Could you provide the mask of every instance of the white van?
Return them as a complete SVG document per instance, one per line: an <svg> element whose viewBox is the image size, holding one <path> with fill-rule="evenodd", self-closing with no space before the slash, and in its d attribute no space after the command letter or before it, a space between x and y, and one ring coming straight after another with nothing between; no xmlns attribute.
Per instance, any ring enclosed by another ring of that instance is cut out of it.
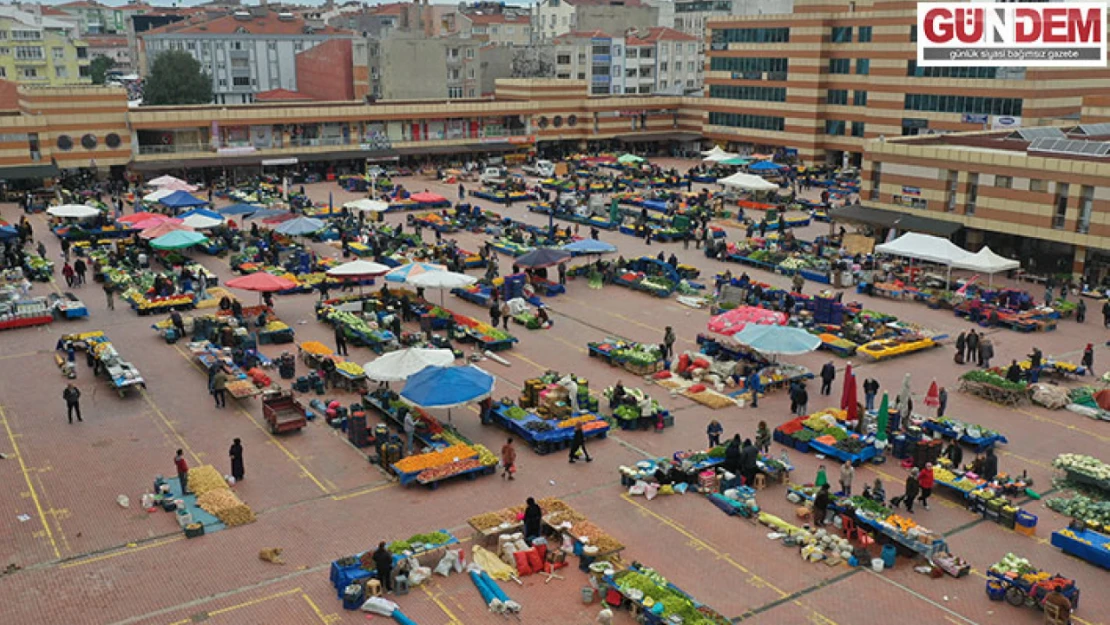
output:
<svg viewBox="0 0 1110 625"><path fill-rule="evenodd" d="M500 184L506 182L508 177L508 171L503 167L486 167L480 176L480 181L484 184Z"/></svg>
<svg viewBox="0 0 1110 625"><path fill-rule="evenodd" d="M541 178L550 178L554 176L555 172L555 165L551 161L545 160L538 160L532 164L523 166L523 170L525 174Z"/></svg>

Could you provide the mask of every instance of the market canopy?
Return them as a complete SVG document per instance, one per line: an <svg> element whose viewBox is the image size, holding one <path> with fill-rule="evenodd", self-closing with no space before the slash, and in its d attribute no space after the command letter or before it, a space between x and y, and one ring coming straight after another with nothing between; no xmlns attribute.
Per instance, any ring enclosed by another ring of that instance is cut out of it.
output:
<svg viewBox="0 0 1110 625"><path fill-rule="evenodd" d="M738 158L739 154L725 152L721 152L716 154L710 155L703 158L703 161L710 162L718 163L729 160Z"/></svg>
<svg viewBox="0 0 1110 625"><path fill-rule="evenodd" d="M409 199L418 203L435 204L446 202L447 200L444 196L425 191L426 192L421 192L410 195Z"/></svg>
<svg viewBox="0 0 1110 625"><path fill-rule="evenodd" d="M218 213L207 209L194 209L180 215L179 217L185 225L195 229L202 229L214 227L221 225L225 222L224 217Z"/></svg>
<svg viewBox="0 0 1110 625"><path fill-rule="evenodd" d="M134 224L150 219L166 218L166 216L159 213L148 212L146 211L141 211L130 215L122 216L116 219L117 222L123 223Z"/></svg>
<svg viewBox="0 0 1110 625"><path fill-rule="evenodd" d="M147 185L153 187L163 187L170 184L179 183L186 183L185 181L170 175L164 175L153 179L148 182Z"/></svg>
<svg viewBox="0 0 1110 625"><path fill-rule="evenodd" d="M363 212L372 212L383 213L389 211L389 203L381 200L373 200L365 198L345 203L343 206L349 210Z"/></svg>
<svg viewBox="0 0 1110 625"><path fill-rule="evenodd" d="M642 157L630 153L622 155L618 159L618 163L625 165L637 165L644 162L646 160Z"/></svg>
<svg viewBox="0 0 1110 625"><path fill-rule="evenodd" d="M159 189L143 196L143 201L151 203L159 202L162 199L171 195L176 192L176 190L168 189Z"/></svg>
<svg viewBox="0 0 1110 625"><path fill-rule="evenodd" d="M266 272L256 272L242 277L236 278L226 282L225 286L241 290L260 292L278 292L294 288L296 284L289 280Z"/></svg>
<svg viewBox="0 0 1110 625"><path fill-rule="evenodd" d="M207 242L207 237L203 234L187 230L178 230L164 235L151 241L151 246L156 249L161 250L174 250L187 248L199 244Z"/></svg>
<svg viewBox="0 0 1110 625"><path fill-rule="evenodd" d="M733 340L762 353L774 355L797 355L811 352L817 349L822 343L820 338L803 329L780 325L761 325L749 322L743 329L732 336Z"/></svg>
<svg viewBox="0 0 1110 625"><path fill-rule="evenodd" d="M165 206L176 209L204 206L208 204L205 200L199 199L184 191L175 191L157 201Z"/></svg>
<svg viewBox="0 0 1110 625"><path fill-rule="evenodd" d="M846 205L829 210L829 217L836 222L845 222L860 223L879 227L896 228L900 231L919 232L947 237L960 230L964 226L957 222L931 218L919 215L879 209L861 205Z"/></svg>
<svg viewBox="0 0 1110 625"><path fill-rule="evenodd" d="M566 251L552 248L537 248L513 260L513 264L519 267L526 268L541 268L553 266L561 263L571 258L571 253Z"/></svg>
<svg viewBox="0 0 1110 625"><path fill-rule="evenodd" d="M446 367L452 365L455 360L454 353L448 349L411 348L387 353L370 362L363 365L363 371L367 378L379 382L396 382L403 381L429 367Z"/></svg>
<svg viewBox="0 0 1110 625"><path fill-rule="evenodd" d="M729 187L753 191L777 191L780 186L761 177L741 172L738 172L717 181L720 184Z"/></svg>
<svg viewBox="0 0 1110 625"><path fill-rule="evenodd" d="M562 246L561 250L575 254L602 254L616 252L617 247L609 243L594 239L582 239Z"/></svg>
<svg viewBox="0 0 1110 625"><path fill-rule="evenodd" d="M957 268L970 270L989 274L993 274L1016 269L1020 267L1020 261L1009 259L999 255L992 251L989 246L985 246L978 252L961 261L954 262L953 266Z"/></svg>
<svg viewBox="0 0 1110 625"><path fill-rule="evenodd" d="M176 180L160 186L164 189L172 191L177 191L194 192L199 188L196 186L180 180Z"/></svg>
<svg viewBox="0 0 1110 625"><path fill-rule="evenodd" d="M248 215L256 213L263 209L259 206L250 204L238 203L217 210L218 213L225 216L242 215Z"/></svg>
<svg viewBox="0 0 1110 625"><path fill-rule="evenodd" d="M727 154L728 152L719 146L715 145L712 149L705 151L701 153L703 157L709 157L722 154Z"/></svg>
<svg viewBox="0 0 1110 625"><path fill-rule="evenodd" d="M972 255L945 238L918 233L910 232L902 235L890 242L878 245L874 249L875 253L879 253L937 263L957 267L957 263L968 262Z"/></svg>
<svg viewBox="0 0 1110 625"><path fill-rule="evenodd" d="M405 282L409 277L432 271L446 271L447 267L443 265L423 262L415 262L397 267L389 271L385 276L385 280L392 282Z"/></svg>
<svg viewBox="0 0 1110 625"><path fill-rule="evenodd" d="M462 405L489 397L494 387L494 376L472 364L467 366L429 366L408 378L405 387L401 393L401 397L420 407L427 408L449 408Z"/></svg>
<svg viewBox="0 0 1110 625"><path fill-rule="evenodd" d="M102 212L97 208L85 205L73 204L64 204L66 205L52 206L47 209L47 213L56 217L66 218L85 219L99 215Z"/></svg>
<svg viewBox="0 0 1110 625"><path fill-rule="evenodd" d="M741 306L712 317L706 327L713 333L726 336L732 336L743 330L748 324L781 325L786 322L786 317L783 313L752 306Z"/></svg>
<svg viewBox="0 0 1110 625"><path fill-rule="evenodd" d="M771 171L775 171L786 168L786 166L775 163L771 161L760 161L749 166L749 170L754 171L763 171L767 172Z"/></svg>
<svg viewBox="0 0 1110 625"><path fill-rule="evenodd" d="M164 220L160 221L148 220L135 225L135 227L141 230L140 237L147 240L153 240L175 231L189 231L194 230L190 227L185 225L178 220Z"/></svg>
<svg viewBox="0 0 1110 625"><path fill-rule="evenodd" d="M447 290L469 286L477 282L477 278L466 274L448 271L432 271L409 276L406 280L406 283L417 287Z"/></svg>
<svg viewBox="0 0 1110 625"><path fill-rule="evenodd" d="M388 266L375 262L363 260L355 260L331 268L326 271L327 276L350 278L363 278L379 276L387 273L390 269Z"/></svg>
<svg viewBox="0 0 1110 625"><path fill-rule="evenodd" d="M720 161L719 160L720 164L732 166L743 166L747 165L752 162L750 159L740 157L736 156L738 157L728 158Z"/></svg>
<svg viewBox="0 0 1110 625"><path fill-rule="evenodd" d="M302 217L287 220L275 227L274 231L283 234L291 236L302 236L315 233L323 229L326 225L324 221L309 217Z"/></svg>

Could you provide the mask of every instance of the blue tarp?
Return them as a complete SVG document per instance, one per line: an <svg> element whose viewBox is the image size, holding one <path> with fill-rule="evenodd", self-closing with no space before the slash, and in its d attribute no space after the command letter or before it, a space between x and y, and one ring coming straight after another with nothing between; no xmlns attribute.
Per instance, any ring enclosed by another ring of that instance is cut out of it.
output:
<svg viewBox="0 0 1110 625"><path fill-rule="evenodd" d="M822 342L819 337L799 328L784 326L748 323L741 331L733 335L733 340L765 354L782 355L797 355L811 352L817 349Z"/></svg>
<svg viewBox="0 0 1110 625"><path fill-rule="evenodd" d="M557 249L547 248L538 248L514 259L513 264L523 268L538 268L549 267L565 261L571 257L570 252Z"/></svg>
<svg viewBox="0 0 1110 625"><path fill-rule="evenodd" d="M175 192L159 200L160 204L174 209L205 206L208 202L195 197L184 191L175 191Z"/></svg>
<svg viewBox="0 0 1110 625"><path fill-rule="evenodd" d="M769 161L760 161L749 166L749 170L754 171L771 171L785 168L785 166Z"/></svg>
<svg viewBox="0 0 1110 625"><path fill-rule="evenodd" d="M599 254L617 252L616 246L599 240L591 239L583 239L563 246L562 250L576 254Z"/></svg>
<svg viewBox="0 0 1110 625"><path fill-rule="evenodd" d="M217 210L219 214L226 216L235 215L248 215L256 213L264 209L260 206L238 203Z"/></svg>
<svg viewBox="0 0 1110 625"><path fill-rule="evenodd" d="M10 226L0 226L0 240L6 240L12 238L18 237L19 233L17 229Z"/></svg>
<svg viewBox="0 0 1110 625"><path fill-rule="evenodd" d="M430 366L410 377L401 393L401 397L420 407L427 408L448 408L466 404L489 396L494 386L494 376L479 368L471 365L442 367Z"/></svg>
<svg viewBox="0 0 1110 625"><path fill-rule="evenodd" d="M291 236L300 236L312 234L321 230L326 226L325 222L318 219L307 217L298 217L284 222L278 225L274 230L279 233Z"/></svg>

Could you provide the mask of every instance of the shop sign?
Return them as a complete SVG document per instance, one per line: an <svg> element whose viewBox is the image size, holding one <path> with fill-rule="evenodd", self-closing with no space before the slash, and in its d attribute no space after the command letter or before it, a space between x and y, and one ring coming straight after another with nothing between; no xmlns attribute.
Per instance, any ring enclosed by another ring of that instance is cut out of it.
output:
<svg viewBox="0 0 1110 625"><path fill-rule="evenodd" d="M962 117L962 122L969 124L987 124L989 120L989 115L981 114L968 114L964 113Z"/></svg>
<svg viewBox="0 0 1110 625"><path fill-rule="evenodd" d="M917 187L902 186L902 194L909 196L921 196L921 189Z"/></svg>
<svg viewBox="0 0 1110 625"><path fill-rule="evenodd" d="M1022 127L1022 118L1013 116L995 116L991 118L991 129L1009 129Z"/></svg>
<svg viewBox="0 0 1110 625"><path fill-rule="evenodd" d="M226 156L234 156L250 154L255 152L256 148L252 146L240 146L236 147L221 147L216 150L218 154Z"/></svg>

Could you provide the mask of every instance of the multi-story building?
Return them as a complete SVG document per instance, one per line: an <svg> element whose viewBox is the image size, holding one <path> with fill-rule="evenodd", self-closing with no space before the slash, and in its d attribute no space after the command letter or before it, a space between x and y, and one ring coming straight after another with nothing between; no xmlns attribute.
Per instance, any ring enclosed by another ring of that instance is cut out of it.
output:
<svg viewBox="0 0 1110 625"><path fill-rule="evenodd" d="M91 83L87 43L79 38L71 23L44 16L39 12L25 11L13 6L0 6L0 78L28 84L59 86Z"/></svg>
<svg viewBox="0 0 1110 625"><path fill-rule="evenodd" d="M113 61L113 69L128 73L134 70L127 37L122 35L89 35L84 38L88 48L88 55L91 60L99 56L105 57Z"/></svg>
<svg viewBox="0 0 1110 625"><path fill-rule="evenodd" d="M711 20L706 85L707 137L742 148L794 149L803 160L846 161L858 166L866 140L934 132L968 131L1001 124L1031 126L1079 114L1082 95L1110 93L1106 70L1064 70L1040 68L919 68L916 64L916 6L897 0L859 0L848 4L826 0L795 0L793 15L747 16Z"/></svg>
<svg viewBox="0 0 1110 625"><path fill-rule="evenodd" d="M1036 274L1065 273L1083 274L1090 283L1100 283L1110 272L1110 123L1090 121L1110 118L1097 112L1108 100L1094 98L1081 123L999 130L980 130L975 132L897 137L868 142L865 153L861 194L863 206L843 208L842 218L883 226L929 231L952 237L974 251L985 244L1004 256L1021 260L1025 268Z"/></svg>
<svg viewBox="0 0 1110 625"><path fill-rule="evenodd" d="M541 0L533 5L532 18L532 34L534 43L547 42L566 32L588 32L597 30L612 33L623 32L628 29L645 29L659 26L659 9L638 0Z"/></svg>
<svg viewBox="0 0 1110 625"><path fill-rule="evenodd" d="M707 21L712 18L747 15L780 14L792 13L793 0L675 0L667 3L673 6L673 28L697 38L704 43L707 32Z"/></svg>
<svg viewBox="0 0 1110 625"><path fill-rule="evenodd" d="M326 26L315 28L295 14L270 10L263 6L202 22L177 22L141 34L141 40L149 68L157 55L166 50L185 51L199 61L203 70L211 76L214 101L219 104L249 103L257 93L280 89L303 91L299 84L306 71L313 82L331 81L332 98L347 99L361 97L368 92L367 47L365 41L349 32ZM345 53L322 55L326 61L307 66L304 54L322 44L345 49Z"/></svg>
<svg viewBox="0 0 1110 625"><path fill-rule="evenodd" d="M494 45L520 47L529 45L532 41L531 28L531 17L526 14L515 15L502 13L491 13L471 12L462 14L470 23L469 31L472 38Z"/></svg>
<svg viewBox="0 0 1110 625"><path fill-rule="evenodd" d="M373 96L379 100L450 99L476 98L481 96L481 72L480 49L484 45L481 41L457 37L428 37L422 32L395 31L380 41L370 44L370 71Z"/></svg>
<svg viewBox="0 0 1110 625"><path fill-rule="evenodd" d="M81 34L126 34L129 16L151 10L150 6L138 3L133 3L115 7L109 6L90 0L78 0L57 5L58 9L71 15L79 21L79 29Z"/></svg>
<svg viewBox="0 0 1110 625"><path fill-rule="evenodd" d="M555 39L556 78L582 80L590 83L590 93L594 95L621 94L659 94L666 93L678 95L699 90L697 69L702 63L695 38L672 29L657 27L644 32L630 31L623 36L612 36L602 31L567 33Z"/></svg>

